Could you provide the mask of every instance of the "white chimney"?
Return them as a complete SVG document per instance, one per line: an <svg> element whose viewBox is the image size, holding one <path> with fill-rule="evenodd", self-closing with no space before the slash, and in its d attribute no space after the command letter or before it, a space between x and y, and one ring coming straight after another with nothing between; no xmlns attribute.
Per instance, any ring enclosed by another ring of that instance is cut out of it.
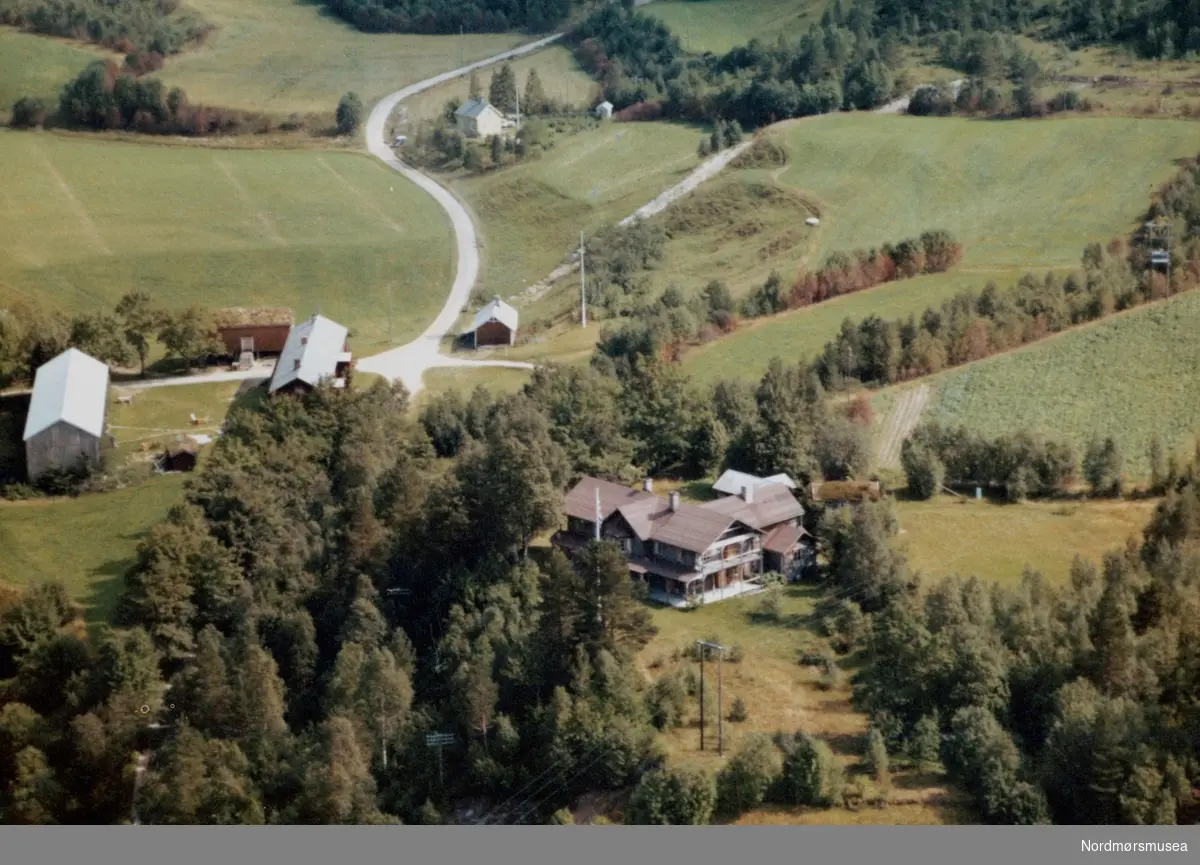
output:
<svg viewBox="0 0 1200 865"><path fill-rule="evenodd" d="M679 495L678 491L671 491L668 498L670 511L675 513L678 509L679 503Z"/></svg>
<svg viewBox="0 0 1200 865"><path fill-rule="evenodd" d="M653 479L648 477L643 480L643 489L645 492L652 493L653 491Z"/></svg>
<svg viewBox="0 0 1200 865"><path fill-rule="evenodd" d="M742 499L747 503L752 503L754 498L754 487L750 485L742 486Z"/></svg>

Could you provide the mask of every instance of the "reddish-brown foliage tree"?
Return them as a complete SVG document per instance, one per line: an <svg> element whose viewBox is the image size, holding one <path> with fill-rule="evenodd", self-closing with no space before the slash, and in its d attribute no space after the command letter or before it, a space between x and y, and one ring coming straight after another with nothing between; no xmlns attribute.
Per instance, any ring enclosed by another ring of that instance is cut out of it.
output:
<svg viewBox="0 0 1200 865"><path fill-rule="evenodd" d="M853 422L868 427L874 420L874 411L869 398L866 394L859 393L848 403L845 409L846 417Z"/></svg>

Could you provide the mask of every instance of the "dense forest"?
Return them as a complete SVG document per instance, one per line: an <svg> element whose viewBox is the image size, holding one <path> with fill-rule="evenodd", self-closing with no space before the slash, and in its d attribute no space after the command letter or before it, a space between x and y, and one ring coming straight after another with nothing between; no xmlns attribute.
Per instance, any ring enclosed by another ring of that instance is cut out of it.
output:
<svg viewBox="0 0 1200 865"><path fill-rule="evenodd" d="M854 703L868 714L891 753L918 756L931 750L971 795L985 820L1000 823L1147 824L1194 822L1197 816L1193 788L1200 770L1200 718L1195 703L1200 683L1200 632L1197 628L1200 478L1193 467L1175 482L1144 532L1144 540L1113 551L1099 564L1076 558L1068 585L1052 587L1040 573L1028 570L1013 590L955 577L922 584L887 543L896 526L883 503L863 507L824 529L833 564L828 573L836 598L851 598L869 613L869 626L850 635L851 644L862 647L867 662L855 683Z"/></svg>
<svg viewBox="0 0 1200 865"><path fill-rule="evenodd" d="M571 0L324 0L325 5L333 13L361 30L374 33L397 32L424 34L450 34L462 32L502 32L514 29L525 29L535 32L549 31L568 16L571 10Z"/></svg>
<svg viewBox="0 0 1200 865"><path fill-rule="evenodd" d="M534 536L557 524L561 494L570 480L587 471L628 480L647 470L712 471L730 453L744 467L771 464L802 478L816 477L821 465L862 465L861 428L827 407L816 383L776 363L756 390L730 383L701 394L671 366L639 366L624 382L587 370L539 370L524 392L497 400L480 388L466 402L452 394L433 401L414 419L402 387L329 389L232 411L220 443L171 515L142 541L112 626L84 636L74 606L59 585L40 586L0 603L0 807L7 822L110 822L129 819L134 798L131 753L151 755L137 795L138 818L147 823L301 822L437 822L453 819L455 802L485 800L492 821L546 821L583 791L625 788L663 760L654 743L653 698L631 657L652 632L617 548L596 544L573 570L558 553L529 549ZM450 737L440 770L425 737L434 731Z"/></svg>

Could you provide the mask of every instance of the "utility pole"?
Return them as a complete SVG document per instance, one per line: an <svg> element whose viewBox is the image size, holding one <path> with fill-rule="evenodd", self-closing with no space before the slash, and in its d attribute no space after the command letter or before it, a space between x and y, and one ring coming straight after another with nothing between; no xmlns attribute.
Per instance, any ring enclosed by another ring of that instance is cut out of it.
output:
<svg viewBox="0 0 1200 865"><path fill-rule="evenodd" d="M513 74L516 105L516 134L519 135L520 127L520 90L518 84L517 86L515 71Z"/></svg>
<svg viewBox="0 0 1200 865"><path fill-rule="evenodd" d="M444 747L454 743L454 734L435 732L426 735L426 743L428 747L434 748L437 752L438 757L439 787L444 789L444 780L443 759L442 752Z"/></svg>
<svg viewBox="0 0 1200 865"><path fill-rule="evenodd" d="M704 658L706 650L711 649L717 653L717 703L718 739L718 755L723 757L723 707L722 680L723 656L727 648L717 643L700 640L696 642L700 648L700 699L701 719L700 723L701 739L701 750L704 750L704 725L703 670Z"/></svg>
<svg viewBox="0 0 1200 865"><path fill-rule="evenodd" d="M586 328L587 324L586 293L585 284L585 268L584 257L585 253L584 242L584 232L580 231L580 238L579 256L580 268L581 304L581 321L582 327Z"/></svg>

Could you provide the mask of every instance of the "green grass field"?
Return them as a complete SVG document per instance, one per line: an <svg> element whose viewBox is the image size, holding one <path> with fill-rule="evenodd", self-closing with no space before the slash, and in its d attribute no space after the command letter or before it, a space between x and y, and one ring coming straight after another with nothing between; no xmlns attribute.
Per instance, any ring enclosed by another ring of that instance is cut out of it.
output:
<svg viewBox="0 0 1200 865"><path fill-rule="evenodd" d="M580 68L567 48L555 44L540 51L512 60L510 64L516 75L522 100L528 75L531 70L536 70L547 98L571 106L586 110L598 99L598 84ZM462 102L469 98L470 77L463 77L415 95L401 103L407 111L408 125L440 117L447 102L452 98ZM477 75L485 98L492 75L501 66L495 65L479 70ZM402 126L396 125L396 131L404 131Z"/></svg>
<svg viewBox="0 0 1200 865"><path fill-rule="evenodd" d="M325 12L318 4L288 0L190 0L189 5L219 28L201 46L170 59L161 76L168 85L183 87L193 102L280 113L333 112L342 93L354 89L368 105L390 91L513 47L531 38L517 33L458 36L423 36L404 34L364 34Z"/></svg>
<svg viewBox="0 0 1200 865"><path fill-rule="evenodd" d="M1021 349L939 374L927 380L934 391L923 416L993 436L1025 430L1072 443L1081 457L1091 437L1113 436L1123 451L1126 472L1133 478L1145 477L1149 470L1147 454L1151 437L1157 432L1166 446L1186 455L1192 450L1194 435L1200 431L1200 403L1195 396L1200 385L1200 347L1194 337L1200 327L1200 293L1192 292L1155 305L1134 310ZM883 419L890 401L903 386L880 393L876 398L877 417Z"/></svg>
<svg viewBox="0 0 1200 865"><path fill-rule="evenodd" d="M89 45L48 38L19 31L6 27L0 27L0 118L6 121L13 103L22 96L31 96L41 99L49 111L53 111L63 86L91 62L108 54Z"/></svg>
<svg viewBox="0 0 1200 865"><path fill-rule="evenodd" d="M926 584L952 574L1010 585L1018 585L1026 564L1038 570L1052 583L1066 584L1075 554L1098 562L1105 553L1122 546L1128 537L1140 534L1157 504L1155 500L1078 502L1029 502L1015 505L960 499L945 495L929 501L897 501L896 510L902 533L896 539L896 547L906 554L911 570L920 571Z"/></svg>
<svg viewBox="0 0 1200 865"><path fill-rule="evenodd" d="M32 297L67 310L110 310L125 292L140 288L170 307L198 303L210 306L282 305L292 307L298 320L318 310L349 327L356 352L386 343L388 330L388 289L391 285L396 341L416 335L438 312L453 272L451 227L432 198L365 156L311 151L233 151L93 141L38 133L4 132L0 134L0 161L6 168L6 182L0 190L0 298Z"/></svg>
<svg viewBox="0 0 1200 865"><path fill-rule="evenodd" d="M561 138L539 159L494 173L455 181L455 187L477 215L485 246L480 290L508 298L543 278L565 260L566 251L578 245L580 230L591 231L629 215L687 174L699 162L695 151L701 132L687 125L660 123L615 123Z"/></svg>
<svg viewBox="0 0 1200 865"><path fill-rule="evenodd" d="M964 261L951 272L887 285L833 302L769 319L687 354L684 364L702 380L731 375L758 377L774 355L797 361L815 356L847 316L856 320L873 313L889 317L917 313L962 289L979 288L991 278L1001 285L1015 281L1023 272L1075 267L1086 244L1127 233L1154 190L1176 170L1175 161L1196 151L1194 128L1186 122L1101 118L1076 118L1012 123L854 114L830 116L786 124L775 134L783 136L792 159L779 178L821 209L821 227L814 237L809 267L818 267L831 252L876 246L940 227L952 231L964 245Z"/></svg>
<svg viewBox="0 0 1200 865"><path fill-rule="evenodd" d="M685 50L696 53L708 51L719 54L757 38L771 45L781 35L792 41L803 34L811 23L818 21L825 5L817 0L690 0L668 0L668 2L656 2L644 7L644 12L664 22L679 38Z"/></svg>
<svg viewBox="0 0 1200 865"><path fill-rule="evenodd" d="M6 552L0 559L0 582L21 586L52 580L62 581L74 598L85 607L85 618L91 625L104 621L122 591L124 573L135 563L137 544L151 527L164 519L170 508L183 500L183 475L163 475L139 485L111 493L86 495L73 499L36 500L23 502L0 502L0 548Z"/></svg>
<svg viewBox="0 0 1200 865"><path fill-rule="evenodd" d="M518 391L529 381L531 374L528 370L504 368L461 368L434 368L425 373L423 380L423 388L418 395L414 405L418 411L426 402L442 394L455 390L466 399L476 386L482 385L497 397Z"/></svg>

